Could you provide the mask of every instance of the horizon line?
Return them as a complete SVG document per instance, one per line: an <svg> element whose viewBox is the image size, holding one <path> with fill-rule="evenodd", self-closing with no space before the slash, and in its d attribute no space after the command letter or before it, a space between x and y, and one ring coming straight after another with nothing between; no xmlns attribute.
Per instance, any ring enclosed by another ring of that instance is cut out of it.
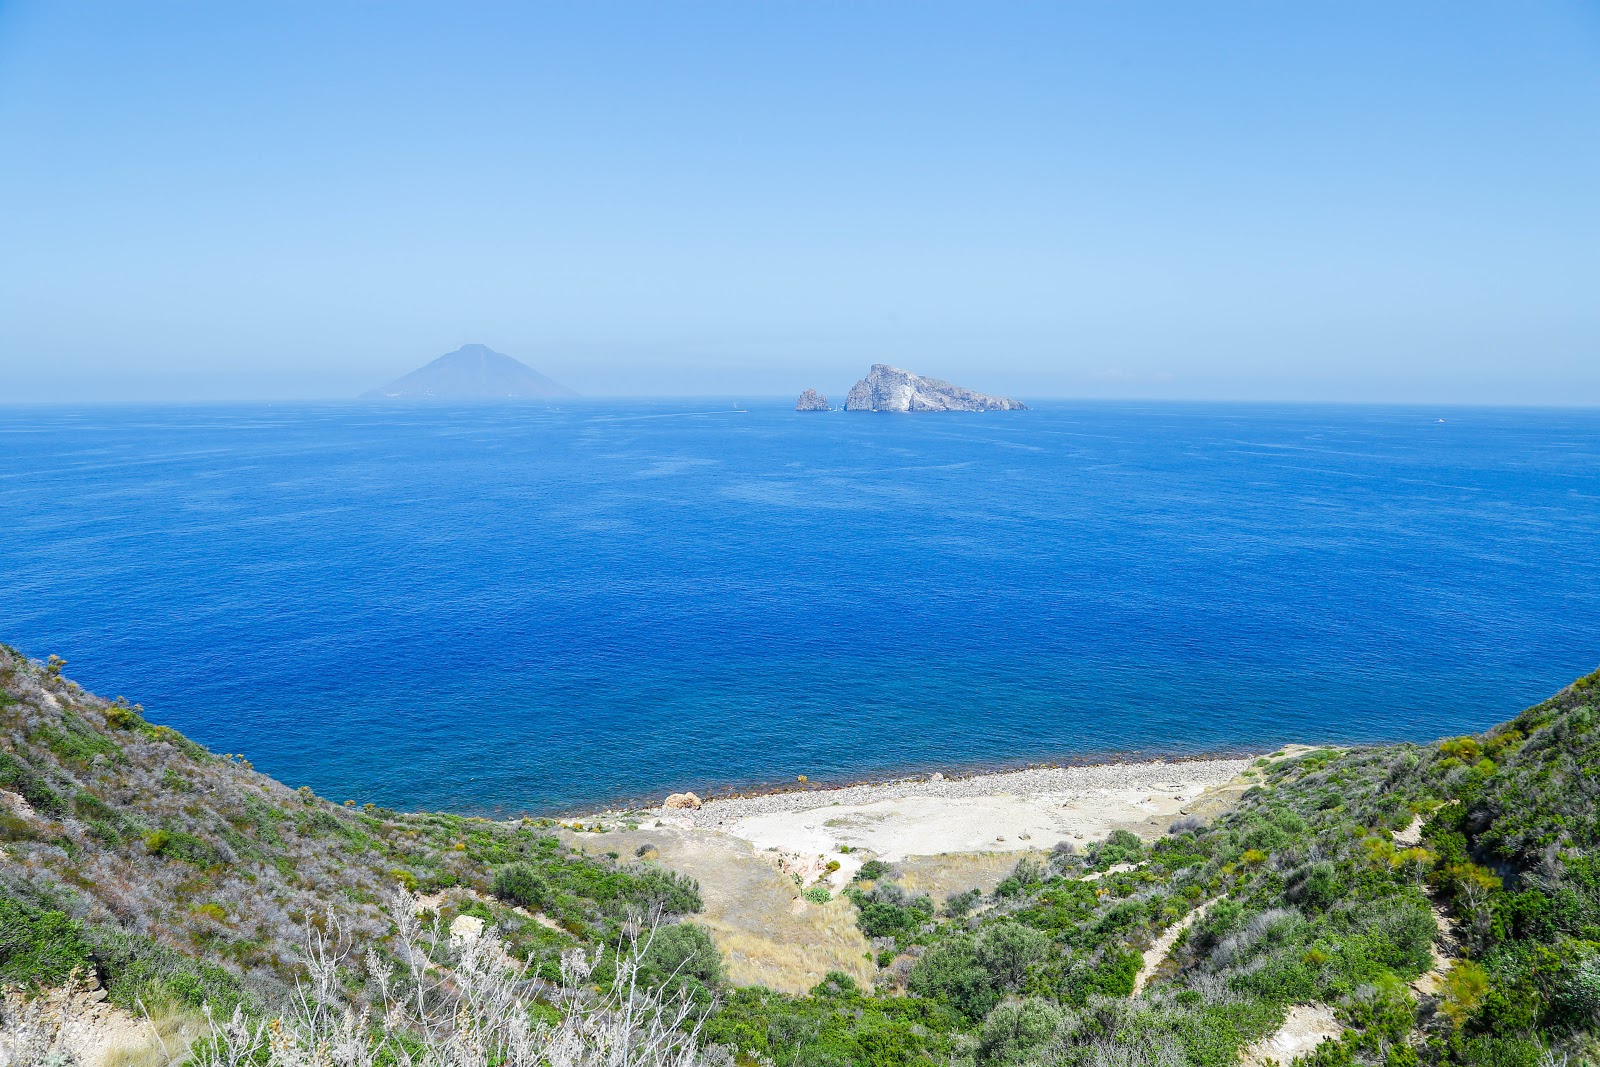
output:
<svg viewBox="0 0 1600 1067"><path fill-rule="evenodd" d="M555 398L523 397L444 397L374 398L355 396L313 396L111 399L0 399L0 410L23 408L114 407L163 406L172 407L231 406L265 406L299 404L340 404L360 408L513 407L555 407L613 402L649 402L705 400L793 404L796 393L721 393L585 394ZM1038 395L1022 397L1027 403L1224 405L1239 406L1370 407L1393 408L1424 407L1459 409L1533 410L1600 410L1600 402L1526 402L1407 399L1345 399ZM1026 414L1014 412L956 412L854 412L867 414L1004 415ZM826 414L845 411L842 406L829 412L808 412L804 414Z"/></svg>

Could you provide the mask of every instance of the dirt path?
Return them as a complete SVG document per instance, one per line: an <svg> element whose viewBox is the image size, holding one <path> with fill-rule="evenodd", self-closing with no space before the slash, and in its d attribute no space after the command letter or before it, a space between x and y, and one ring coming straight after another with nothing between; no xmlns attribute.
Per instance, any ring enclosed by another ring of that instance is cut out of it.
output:
<svg viewBox="0 0 1600 1067"><path fill-rule="evenodd" d="M1461 949L1455 923L1436 900L1430 900L1430 908L1436 928L1436 936L1431 946L1432 964L1429 970L1411 983L1413 990L1422 996L1435 996L1442 986L1443 978Z"/></svg>
<svg viewBox="0 0 1600 1067"><path fill-rule="evenodd" d="M1460 951L1460 941L1455 923L1436 899L1430 899L1430 909L1436 929L1436 935L1431 946L1432 964L1429 970L1411 983L1413 990L1421 996L1437 996L1445 974ZM1426 819L1418 814L1405 829L1392 833L1395 844L1409 848L1420 845L1422 827Z"/></svg>
<svg viewBox="0 0 1600 1067"><path fill-rule="evenodd" d="M1214 901L1206 901L1193 909L1165 931L1143 955L1143 964L1136 978L1131 996L1138 997L1160 966L1164 962L1178 938L1196 922L1202 919Z"/></svg>
<svg viewBox="0 0 1600 1067"><path fill-rule="evenodd" d="M1338 1038L1342 1031L1331 1007L1321 1004L1292 1006L1284 1024L1275 1034L1243 1049L1241 1067L1267 1067L1271 1064L1288 1064L1296 1057L1310 1052L1324 1041Z"/></svg>
<svg viewBox="0 0 1600 1067"><path fill-rule="evenodd" d="M1408 848L1420 845L1421 839L1421 833L1425 820L1423 816L1417 815L1405 829L1392 832L1392 838L1395 844Z"/></svg>
<svg viewBox="0 0 1600 1067"><path fill-rule="evenodd" d="M64 987L29 998L16 990L8 990L0 1007L0 1063L47 1062L52 1054L83 1067L108 1067L112 1064L164 1063L181 1061L205 1030L205 1018L191 1011L154 1020L138 1017L108 1003L97 983L75 980Z"/></svg>

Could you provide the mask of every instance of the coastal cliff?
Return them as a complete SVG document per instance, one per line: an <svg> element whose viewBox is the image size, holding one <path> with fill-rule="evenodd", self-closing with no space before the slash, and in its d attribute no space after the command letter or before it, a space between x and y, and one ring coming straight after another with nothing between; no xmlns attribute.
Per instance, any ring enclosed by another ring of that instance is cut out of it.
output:
<svg viewBox="0 0 1600 1067"><path fill-rule="evenodd" d="M1025 405L1012 399L984 394L938 379L921 376L887 364L874 364L866 377L857 382L848 393L845 411L912 412L953 411L1004 411L1027 410Z"/></svg>

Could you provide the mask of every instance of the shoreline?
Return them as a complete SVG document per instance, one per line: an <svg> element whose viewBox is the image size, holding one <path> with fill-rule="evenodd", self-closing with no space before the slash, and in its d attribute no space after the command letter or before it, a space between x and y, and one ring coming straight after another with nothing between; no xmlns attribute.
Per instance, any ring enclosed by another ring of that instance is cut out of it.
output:
<svg viewBox="0 0 1600 1067"><path fill-rule="evenodd" d="M812 789L781 790L760 794L703 798L703 807L686 813L696 816L696 824L776 812L812 810L819 807L848 806L918 798L955 800L1010 796L1030 797L1101 788L1112 788L1132 780L1163 777L1190 779L1196 773L1226 767L1239 774L1269 754L1258 752L1230 757L1199 757L1183 760L1157 759L1069 765L1042 765L1008 770L979 772L958 777L933 774L875 782L871 781ZM1170 769L1171 775L1162 775L1162 769Z"/></svg>
<svg viewBox="0 0 1600 1067"><path fill-rule="evenodd" d="M656 826L740 838L756 848L792 855L845 857L860 854L894 860L909 856L1047 849L1063 841L1090 843L1116 829L1128 829L1147 839L1165 833L1170 822L1192 812L1205 796L1230 803L1249 788L1258 755L1233 759L1154 761L1016 770L955 779L934 777L739 798L717 798L697 808L654 808ZM841 874L855 865L840 858Z"/></svg>
<svg viewBox="0 0 1600 1067"><path fill-rule="evenodd" d="M592 856L631 857L662 864L697 881L705 906L698 918L719 946L736 981L802 994L830 971L842 971L867 984L875 978L871 947L841 895L870 860L888 865L870 877L889 877L908 894L927 894L937 906L959 892L990 892L1026 857L1042 858L1056 850L1080 854L1124 830L1150 843L1171 833L1177 819L1208 823L1230 810L1263 779L1258 761L1290 758L1312 746L1289 745L1240 757L1165 759L1017 769L946 777L938 772L828 788L795 788L742 796L713 796L697 808L631 808L555 824L562 841Z"/></svg>
<svg viewBox="0 0 1600 1067"><path fill-rule="evenodd" d="M1227 761L1252 761L1288 751L1301 752L1324 747L1347 747L1286 742L1269 749L1240 747L1180 754L1105 752L1079 758L1032 762L1002 762L960 766L948 770L938 769L855 778L777 782L725 788L699 793L692 786L656 792L653 800L647 795L587 806L563 808L554 813L506 817L546 819L559 823L663 810L664 798L677 792L695 792L706 808L716 805L723 811L730 802L751 802L832 794L835 801L840 794L861 790L882 790L938 784L946 787L1025 774L1080 771L1101 768L1170 766ZM982 791L967 795L993 795Z"/></svg>

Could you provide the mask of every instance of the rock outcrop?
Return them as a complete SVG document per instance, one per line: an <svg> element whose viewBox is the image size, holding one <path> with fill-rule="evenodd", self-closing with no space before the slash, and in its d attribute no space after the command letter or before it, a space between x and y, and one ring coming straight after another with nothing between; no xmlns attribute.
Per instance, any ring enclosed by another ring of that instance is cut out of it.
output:
<svg viewBox="0 0 1600 1067"><path fill-rule="evenodd" d="M819 411L832 411L827 397L821 396L815 389L807 388L799 397L795 409L800 412Z"/></svg>
<svg viewBox="0 0 1600 1067"><path fill-rule="evenodd" d="M1027 410L1024 404L1011 399L983 394L937 379L923 377L886 364L874 364L866 377L855 384L847 395L845 411L927 412L932 411L992 411Z"/></svg>
<svg viewBox="0 0 1600 1067"><path fill-rule="evenodd" d="M681 810L699 810L704 802L694 792L671 793L665 800L662 806L666 809Z"/></svg>

